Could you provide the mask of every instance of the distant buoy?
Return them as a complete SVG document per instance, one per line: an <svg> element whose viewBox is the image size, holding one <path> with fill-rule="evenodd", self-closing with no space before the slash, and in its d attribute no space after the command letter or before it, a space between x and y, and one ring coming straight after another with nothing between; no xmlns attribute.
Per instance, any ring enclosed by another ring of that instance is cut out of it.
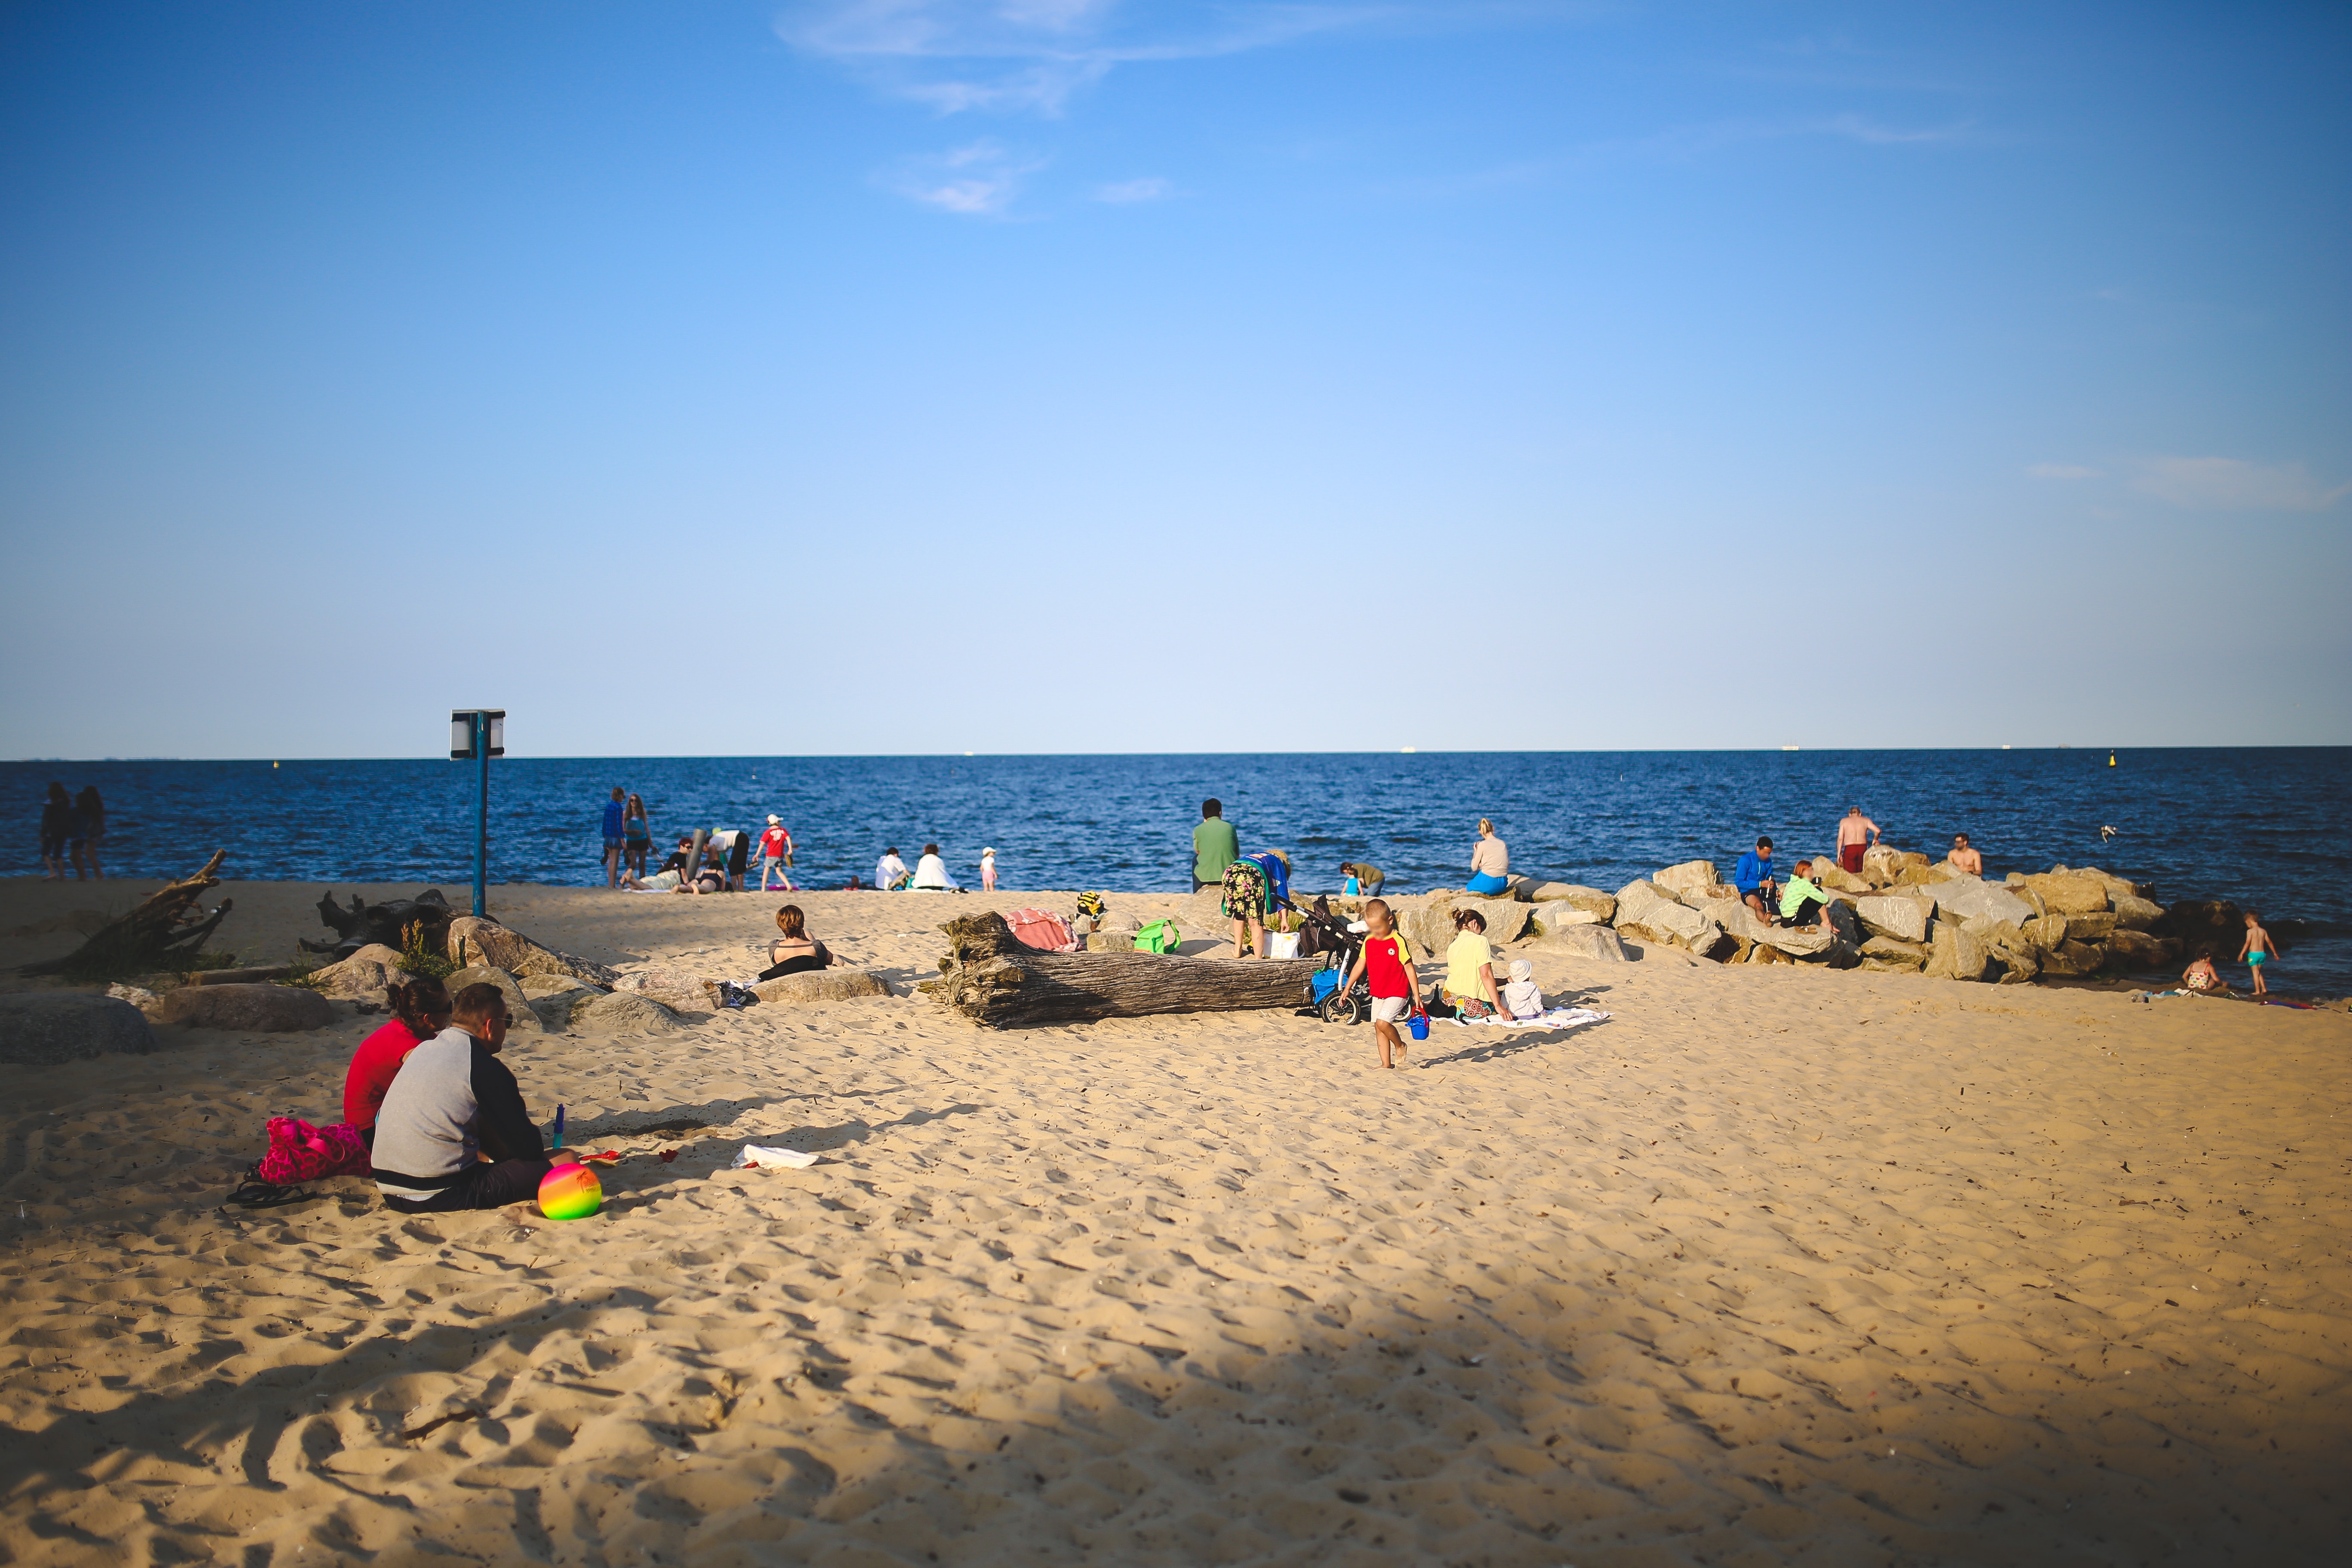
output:
<svg viewBox="0 0 2352 1568"><path fill-rule="evenodd" d="M2116 753L2111 751L2110 756L2108 761L2108 764L2111 768L2116 765Z"/></svg>
<svg viewBox="0 0 2352 1568"><path fill-rule="evenodd" d="M278 768L279 764L278 761L273 761L272 766L274 770Z"/></svg>

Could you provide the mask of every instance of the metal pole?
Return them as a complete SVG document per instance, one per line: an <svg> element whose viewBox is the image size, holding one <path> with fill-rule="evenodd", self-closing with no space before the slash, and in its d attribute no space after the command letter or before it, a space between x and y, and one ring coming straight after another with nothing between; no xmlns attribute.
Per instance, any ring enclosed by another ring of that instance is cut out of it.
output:
<svg viewBox="0 0 2352 1568"><path fill-rule="evenodd" d="M489 725L488 714L478 711L474 717L475 744L479 767L479 787L478 805L478 839L473 887L472 912L477 918L486 916L487 818L489 770Z"/></svg>

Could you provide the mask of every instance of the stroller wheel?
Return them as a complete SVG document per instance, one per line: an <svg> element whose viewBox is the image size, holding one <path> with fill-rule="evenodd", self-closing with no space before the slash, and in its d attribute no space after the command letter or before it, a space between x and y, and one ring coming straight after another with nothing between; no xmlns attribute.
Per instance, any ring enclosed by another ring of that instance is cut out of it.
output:
<svg viewBox="0 0 2352 1568"><path fill-rule="evenodd" d="M1336 994L1325 1000L1320 1008L1320 1015L1324 1022L1352 1026L1361 1021L1362 1012L1358 999L1351 994Z"/></svg>

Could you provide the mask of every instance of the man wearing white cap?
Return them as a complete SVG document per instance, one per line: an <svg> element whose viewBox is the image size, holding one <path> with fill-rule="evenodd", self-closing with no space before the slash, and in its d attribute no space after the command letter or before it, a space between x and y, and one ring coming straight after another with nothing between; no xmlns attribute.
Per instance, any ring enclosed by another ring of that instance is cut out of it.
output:
<svg viewBox="0 0 2352 1568"><path fill-rule="evenodd" d="M768 825L761 838L761 891L770 891L769 879L772 868L782 878L782 890L796 890L789 872L793 848L792 835L782 825L780 816L771 814L767 819Z"/></svg>

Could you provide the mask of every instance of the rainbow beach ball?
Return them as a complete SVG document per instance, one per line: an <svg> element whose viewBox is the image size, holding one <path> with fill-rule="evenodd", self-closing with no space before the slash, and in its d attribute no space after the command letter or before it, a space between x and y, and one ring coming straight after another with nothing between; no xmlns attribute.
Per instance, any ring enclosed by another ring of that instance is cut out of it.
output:
<svg viewBox="0 0 2352 1568"><path fill-rule="evenodd" d="M538 1185L538 1204L544 1216L556 1220L573 1220L593 1216L601 1211L603 1194L600 1183L592 1170L573 1160L555 1165Z"/></svg>

